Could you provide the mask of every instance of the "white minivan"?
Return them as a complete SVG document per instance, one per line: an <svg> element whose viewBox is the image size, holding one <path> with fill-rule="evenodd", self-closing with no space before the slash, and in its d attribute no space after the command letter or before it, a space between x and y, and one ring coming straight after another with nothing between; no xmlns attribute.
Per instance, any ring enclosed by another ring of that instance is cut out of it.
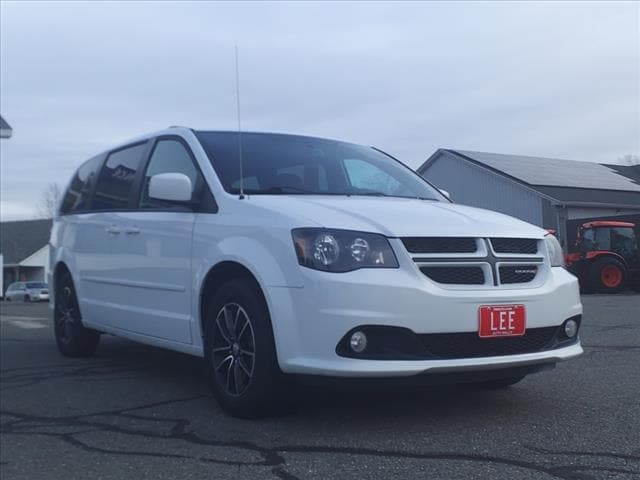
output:
<svg viewBox="0 0 640 480"><path fill-rule="evenodd" d="M200 131L178 127L140 137L96 156L80 166L65 192L51 235L51 301L57 345L65 356L89 356L96 350L101 332L203 357L215 397L226 411L239 417L257 417L281 411L291 403L291 388L298 379L341 379L353 384L361 379L395 379L419 383L472 382L491 387L508 386L531 374L583 353L578 336L582 311L577 280L563 268L563 254L557 239L542 229L499 213L453 204L447 196L394 158L377 149L339 141L285 134Z"/></svg>

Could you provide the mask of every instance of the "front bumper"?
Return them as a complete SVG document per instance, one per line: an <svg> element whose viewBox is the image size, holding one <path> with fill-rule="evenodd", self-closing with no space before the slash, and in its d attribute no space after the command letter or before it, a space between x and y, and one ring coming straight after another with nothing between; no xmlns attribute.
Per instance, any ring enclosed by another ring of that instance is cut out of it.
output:
<svg viewBox="0 0 640 480"><path fill-rule="evenodd" d="M442 289L411 268L403 268L402 261L399 269L370 269L338 274L303 269L304 288L267 287L266 295L272 317L279 363L282 370L287 373L344 377L385 377L418 375L423 373L450 372L496 369L541 364L551 364L578 356L583 352L579 341L571 345L533 353L469 358L414 360L381 360L346 358L336 354L336 346L348 331L360 325L396 326L406 328L417 334L468 332L476 332L478 327L478 306L490 304L524 304L527 312L527 329L560 326L566 319L582 314L577 279L562 268L552 268L544 284L535 288L515 289L457 290Z"/></svg>

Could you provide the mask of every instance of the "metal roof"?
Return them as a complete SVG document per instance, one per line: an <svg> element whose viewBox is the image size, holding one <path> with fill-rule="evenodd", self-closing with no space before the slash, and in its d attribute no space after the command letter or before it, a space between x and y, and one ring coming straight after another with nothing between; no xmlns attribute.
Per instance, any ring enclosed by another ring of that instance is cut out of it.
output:
<svg viewBox="0 0 640 480"><path fill-rule="evenodd" d="M5 265L14 265L19 263L43 247L48 244L52 222L51 218L42 220L13 221L0 223L0 252L3 256L3 261Z"/></svg>
<svg viewBox="0 0 640 480"><path fill-rule="evenodd" d="M480 152L460 150L446 150L453 153L486 166L530 185L537 186L565 187L640 192L640 181L632 175L627 176L623 170L613 166L589 162L538 157ZM425 164L418 170L421 171L427 165ZM636 167L626 167L631 170Z"/></svg>

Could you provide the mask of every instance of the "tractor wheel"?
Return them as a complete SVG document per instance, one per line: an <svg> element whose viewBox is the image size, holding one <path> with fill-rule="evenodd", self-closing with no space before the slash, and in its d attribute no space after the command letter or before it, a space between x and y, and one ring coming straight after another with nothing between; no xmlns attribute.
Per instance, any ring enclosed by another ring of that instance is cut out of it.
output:
<svg viewBox="0 0 640 480"><path fill-rule="evenodd" d="M625 286L627 274L626 268L624 264L616 259L611 257L604 257L594 261L589 270L589 282L592 289L600 293L617 293L623 290Z"/></svg>

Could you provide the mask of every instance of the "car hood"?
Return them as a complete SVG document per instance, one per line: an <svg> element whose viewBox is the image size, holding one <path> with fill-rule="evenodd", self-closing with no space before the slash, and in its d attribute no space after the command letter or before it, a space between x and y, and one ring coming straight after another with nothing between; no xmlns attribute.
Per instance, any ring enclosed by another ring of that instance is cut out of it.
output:
<svg viewBox="0 0 640 480"><path fill-rule="evenodd" d="M419 236L457 236L542 238L548 232L531 224L497 212L444 202L392 197L277 195L255 195L250 198L251 203L300 220L303 224L295 226L319 226L327 228L347 229L380 233L390 237Z"/></svg>

